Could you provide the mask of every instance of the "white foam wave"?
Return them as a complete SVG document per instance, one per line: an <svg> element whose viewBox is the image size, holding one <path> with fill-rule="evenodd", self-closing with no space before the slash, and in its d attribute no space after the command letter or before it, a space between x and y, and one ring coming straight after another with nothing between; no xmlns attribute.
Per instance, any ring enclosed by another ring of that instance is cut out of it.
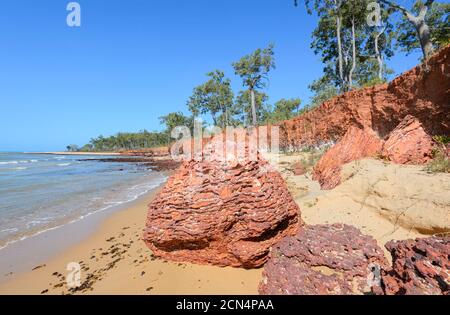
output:
<svg viewBox="0 0 450 315"><path fill-rule="evenodd" d="M105 207L92 211L86 214L80 216L68 222L52 227L42 230L30 235L25 235L18 239L12 240L6 243L2 246L0 246L0 250L5 248L14 243L25 240L29 238L35 237L43 233L61 228L69 224L75 223L88 217L94 214L102 212L111 208L120 206L120 205L134 201L146 193L154 189L165 182L167 179L167 177L163 176L161 178L154 180L150 183L148 183L145 190L141 191L134 195L129 199L123 201L113 202L105 202ZM37 221L31 221L32 225Z"/></svg>
<svg viewBox="0 0 450 315"><path fill-rule="evenodd" d="M61 163L56 165L60 166L68 166L72 164L70 163Z"/></svg>
<svg viewBox="0 0 450 315"><path fill-rule="evenodd" d="M0 165L17 164L20 162L16 161L6 161L4 162L0 162Z"/></svg>

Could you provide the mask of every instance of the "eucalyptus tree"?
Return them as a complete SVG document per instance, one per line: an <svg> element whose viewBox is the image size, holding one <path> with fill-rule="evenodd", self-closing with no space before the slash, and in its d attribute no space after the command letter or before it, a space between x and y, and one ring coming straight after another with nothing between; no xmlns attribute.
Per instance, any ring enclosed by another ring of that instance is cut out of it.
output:
<svg viewBox="0 0 450 315"><path fill-rule="evenodd" d="M243 86L247 87L250 99L252 118L252 125L257 127L258 121L258 113L256 95L257 90L267 86L269 71L275 68L274 53L274 45L270 44L267 48L262 49L258 49L252 53L243 57L238 61L233 63L232 65L235 71L235 74L240 76L243 82Z"/></svg>
<svg viewBox="0 0 450 315"><path fill-rule="evenodd" d="M294 99L282 99L276 102L272 111L271 111L267 120L268 123L275 123L280 121L287 120L299 114L301 101L298 97Z"/></svg>
<svg viewBox="0 0 450 315"><path fill-rule="evenodd" d="M234 95L231 86L231 81L225 77L224 72L219 70L215 70L207 74L209 80L203 84L194 88L192 96L188 99L188 108L194 116L209 113L213 120L214 125L218 125L220 120L222 128L226 127L232 114L232 111Z"/></svg>
<svg viewBox="0 0 450 315"><path fill-rule="evenodd" d="M256 126L260 122L265 122L267 119L270 112L270 107L267 102L268 100L268 95L262 92L256 91L246 90L239 92L236 98L235 105L236 117L238 117L238 121L242 123L245 126L250 126L248 125ZM254 114L257 118L255 119ZM257 124L255 125L256 120Z"/></svg>
<svg viewBox="0 0 450 315"><path fill-rule="evenodd" d="M374 29L367 24L368 6L372 0L304 0L309 14L316 13L318 17L318 23L313 32L311 47L315 54L319 54L324 65L324 76L314 84L328 85L333 84L338 87L341 92L347 91L371 81L374 76L384 77L384 59L393 55L390 49L390 43L392 36L392 24L386 24L386 29L380 29L374 38ZM375 59L379 60L378 67L368 59ZM331 88L327 92L333 92ZM320 99L324 95L318 95Z"/></svg>
<svg viewBox="0 0 450 315"><path fill-rule="evenodd" d="M178 111L179 112L173 112L159 118L161 124L165 125L165 132L167 139L167 143L170 143L171 137L171 132L177 127L185 126L186 128L187 126L190 131L192 135L194 124L194 118L192 117L185 116L183 113Z"/></svg>
<svg viewBox="0 0 450 315"><path fill-rule="evenodd" d="M434 52L433 33L440 35L441 38L444 33L444 38L449 36L449 4L445 4L437 3L433 0L427 0L425 1L419 0L415 2L411 10L406 9L405 7L392 0L380 0L381 2L398 11L401 13L408 23L404 23L404 21L398 23L400 35L398 39L399 45L403 47L407 52L418 46L421 48L423 56L426 60ZM433 32L431 26L437 26ZM434 14L429 14L432 10ZM429 17L433 17L430 21Z"/></svg>

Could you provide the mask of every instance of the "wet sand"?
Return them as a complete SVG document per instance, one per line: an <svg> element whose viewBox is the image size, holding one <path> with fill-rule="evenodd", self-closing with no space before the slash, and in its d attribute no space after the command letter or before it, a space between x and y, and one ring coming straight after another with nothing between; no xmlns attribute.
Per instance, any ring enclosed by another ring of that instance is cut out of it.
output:
<svg viewBox="0 0 450 315"><path fill-rule="evenodd" d="M225 268L168 262L154 257L141 239L147 213L147 205L158 191L153 191L126 209L113 214L100 224L93 234L54 257L38 265L29 267L27 271L16 274L7 275L8 280L0 284L0 294L180 294L257 294L257 287L260 280L262 270L248 270L233 268ZM71 262L79 263L81 267L81 287L75 290L68 287L65 278L72 273L66 269Z"/></svg>

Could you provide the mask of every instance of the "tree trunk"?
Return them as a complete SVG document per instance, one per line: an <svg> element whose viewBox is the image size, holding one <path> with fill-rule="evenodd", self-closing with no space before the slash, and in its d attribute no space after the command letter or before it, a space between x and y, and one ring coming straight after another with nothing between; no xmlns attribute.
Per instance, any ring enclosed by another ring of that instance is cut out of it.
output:
<svg viewBox="0 0 450 315"><path fill-rule="evenodd" d="M382 54L380 53L379 46L379 39L381 35L385 32L386 28L386 26L384 26L380 32L379 31L375 37L374 47L378 64L378 77L381 82L383 79L384 62Z"/></svg>
<svg viewBox="0 0 450 315"><path fill-rule="evenodd" d="M433 51L433 46L431 41L430 30L424 19L420 20L419 20L417 26L416 24L416 29L418 34L421 47L423 54L425 59L429 58L432 55Z"/></svg>
<svg viewBox="0 0 450 315"><path fill-rule="evenodd" d="M434 1L435 0L428 0L424 3L420 9L418 16L414 16L411 12L400 6L388 0L381 0L382 2L387 4L392 7L401 11L407 19L416 29L421 47L423 54L425 60L430 57L433 52L433 47L431 39L430 30L425 20L428 9L430 8Z"/></svg>
<svg viewBox="0 0 450 315"><path fill-rule="evenodd" d="M256 106L255 97L255 93L254 89L250 89L251 98L251 102L252 118L252 123L255 128L257 125L257 121Z"/></svg>
<svg viewBox="0 0 450 315"><path fill-rule="evenodd" d="M341 20L339 10L340 3L336 0L335 0L336 12L336 27L337 33L338 53L338 59L339 77L341 81L341 85L342 85L344 81L343 74L343 61L342 52L341 31Z"/></svg>
<svg viewBox="0 0 450 315"><path fill-rule="evenodd" d="M351 89L353 84L352 79L353 81L353 73L356 67L356 47L355 28L355 21L353 16L352 18L352 60L352 64L351 68L349 72L349 76L348 80L349 88Z"/></svg>

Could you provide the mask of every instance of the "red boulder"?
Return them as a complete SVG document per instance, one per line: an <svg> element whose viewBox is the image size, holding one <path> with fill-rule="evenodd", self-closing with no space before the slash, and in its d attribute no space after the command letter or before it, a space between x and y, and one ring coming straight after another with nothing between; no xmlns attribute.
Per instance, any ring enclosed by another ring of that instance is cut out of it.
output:
<svg viewBox="0 0 450 315"><path fill-rule="evenodd" d="M259 288L260 294L277 295L342 295L371 293L375 287L379 289L379 271L386 266L387 262L382 251L372 237L364 235L355 227L339 224L333 225L319 225L302 227L297 235L285 238L273 247L269 259L264 268L262 281Z"/></svg>
<svg viewBox="0 0 450 315"><path fill-rule="evenodd" d="M340 174L342 165L343 165L352 161L367 157L374 156L381 151L383 143L372 130L364 130L354 127L350 127L342 139L334 146L324 154L314 168L313 173L313 179L318 181L323 189L332 189L341 183L341 178Z"/></svg>
<svg viewBox="0 0 450 315"><path fill-rule="evenodd" d="M383 157L395 163L402 164L423 164L432 159L432 153L434 145L432 138L427 134L419 120L409 114L402 121L391 133L383 146L382 153Z"/></svg>
<svg viewBox="0 0 450 315"><path fill-rule="evenodd" d="M386 248L391 252L393 259L393 265L392 270L382 272L382 285L386 294L391 295L450 295L450 237L432 237L422 239L399 241L391 241L386 244Z"/></svg>
<svg viewBox="0 0 450 315"><path fill-rule="evenodd" d="M179 169L168 181L163 189L149 206L148 217L143 239L154 254L169 260L224 266L251 268L260 267L266 262L270 247L285 236L295 234L301 221L299 217L299 209L290 194L281 176L270 165L257 154L255 159L246 159L227 163L216 157L212 148L216 141L211 142L203 155L210 158L199 161L192 160L184 162Z"/></svg>

